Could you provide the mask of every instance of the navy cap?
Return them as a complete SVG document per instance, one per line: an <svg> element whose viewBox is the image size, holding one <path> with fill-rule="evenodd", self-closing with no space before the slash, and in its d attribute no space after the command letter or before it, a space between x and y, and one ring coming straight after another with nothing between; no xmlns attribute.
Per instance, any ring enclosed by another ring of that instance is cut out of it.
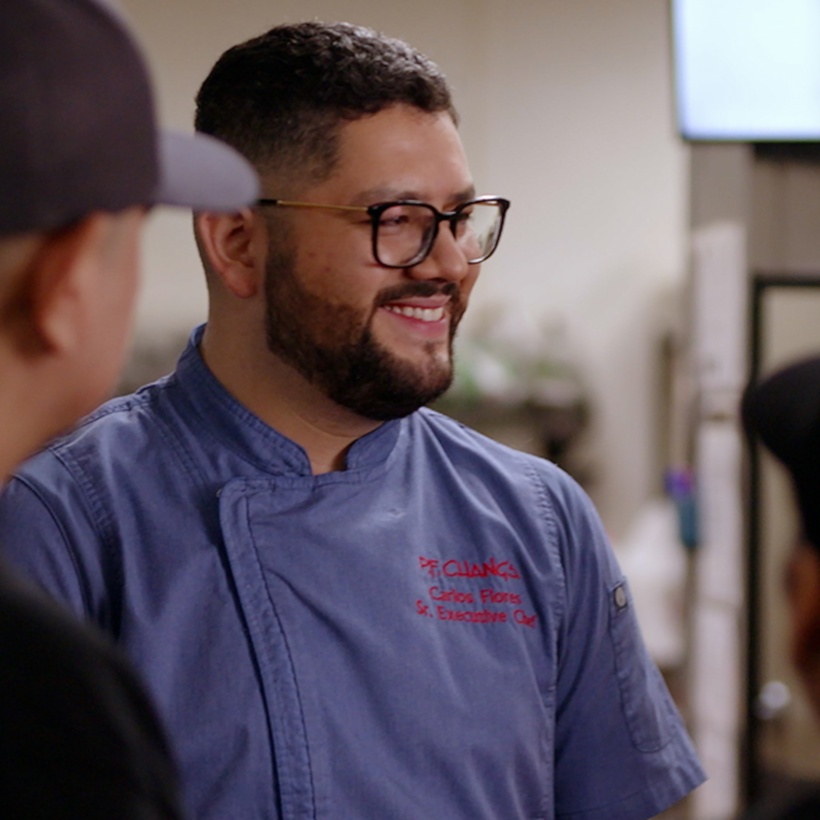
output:
<svg viewBox="0 0 820 820"><path fill-rule="evenodd" d="M258 194L258 178L250 165L233 149L206 135L158 132L149 72L140 50L117 11L104 0L3 0L0 16L0 235L59 227L95 211L116 211L136 205L169 204L201 210L231 211L253 202Z"/></svg>
<svg viewBox="0 0 820 820"><path fill-rule="evenodd" d="M758 384L747 387L742 400L742 418L747 432L758 435L763 443L791 474L805 535L816 548L820 549L820 356L804 359L779 369Z"/></svg>

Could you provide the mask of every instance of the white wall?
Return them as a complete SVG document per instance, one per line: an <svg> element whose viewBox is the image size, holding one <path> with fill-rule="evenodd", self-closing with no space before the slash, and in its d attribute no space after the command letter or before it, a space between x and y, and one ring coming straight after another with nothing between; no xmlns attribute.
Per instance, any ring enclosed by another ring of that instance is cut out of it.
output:
<svg viewBox="0 0 820 820"><path fill-rule="evenodd" d="M506 195L514 201L502 247L485 267L473 307L502 301L530 322L551 317L566 325L569 345L578 354L595 407L590 443L598 478L591 490L613 534L622 531L655 483L652 344L658 325L657 302L682 279L684 263L686 151L673 132L667 4L661 0L421 0L410 3L352 0L122 0L147 50L158 86L161 120L171 126L190 127L195 91L216 58L226 48L277 23L309 18L342 19L365 24L410 41L438 62L451 80L462 117L462 132L479 190ZM147 273L138 318L138 334L145 339L192 325L204 318L205 294L186 216L166 212L154 215L146 248Z"/></svg>

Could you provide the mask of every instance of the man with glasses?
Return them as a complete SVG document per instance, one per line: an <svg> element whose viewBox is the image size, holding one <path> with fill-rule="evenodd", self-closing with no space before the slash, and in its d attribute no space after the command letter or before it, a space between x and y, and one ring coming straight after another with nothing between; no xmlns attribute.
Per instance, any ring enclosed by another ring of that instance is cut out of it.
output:
<svg viewBox="0 0 820 820"><path fill-rule="evenodd" d="M22 546L13 556L47 587L112 633L127 648L149 682L177 746L194 817L369 818L467 820L534 817L649 818L685 796L704 777L676 711L640 639L630 594L588 499L570 478L544 461L502 446L425 407L452 382L452 341L483 262L497 248L509 202L476 193L446 82L435 64L406 44L345 23L283 25L225 52L197 95L197 129L225 140L246 155L260 172L263 193L256 206L232 215L201 214L195 226L211 299L207 325L195 331L172 376L105 406L72 435L49 448L18 474L0 509L0 532L13 532Z"/></svg>

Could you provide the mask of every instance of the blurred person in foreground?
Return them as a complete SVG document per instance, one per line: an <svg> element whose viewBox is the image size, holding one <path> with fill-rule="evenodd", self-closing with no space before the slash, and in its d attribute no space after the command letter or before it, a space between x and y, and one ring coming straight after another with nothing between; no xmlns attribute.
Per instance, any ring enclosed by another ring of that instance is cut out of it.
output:
<svg viewBox="0 0 820 820"><path fill-rule="evenodd" d="M147 70L133 40L111 8L88 0L3 0L0 22L0 432L0 480L5 481L18 463L109 395L126 349L138 274L139 241L147 210L157 203L233 209L254 198L258 184L254 172L236 152L210 139L157 134ZM100 631L82 625L70 614L0 565L0 815L9 818L131 819L180 818L176 766L153 708L126 660Z"/></svg>
<svg viewBox="0 0 820 820"><path fill-rule="evenodd" d="M198 94L197 129L227 141L251 159L262 179L263 194L256 206L233 215L201 214L195 224L211 300L207 325L196 329L173 374L101 409L19 472L1 504L0 531L14 546L13 558L49 590L107 630L125 647L147 679L178 750L192 812L198 818L367 818L459 820L572 817L640 820L668 808L701 782L704 777L671 699L641 640L631 595L588 497L566 474L543 460L509 449L425 407L451 384L453 338L481 268L497 246L509 202L495 195L478 196L461 141L449 88L438 66L407 44L354 25L310 23L279 26L223 54Z"/></svg>
<svg viewBox="0 0 820 820"><path fill-rule="evenodd" d="M805 691L816 714L820 720L820 357L811 357L782 367L759 383L748 387L743 397L742 414L745 427L752 438L757 437L785 468L790 478L799 516L800 529L787 565L786 588L791 617L788 641L791 660L802 681ZM816 789L754 807L747 816L748 820L816 820L820 815L820 783Z"/></svg>

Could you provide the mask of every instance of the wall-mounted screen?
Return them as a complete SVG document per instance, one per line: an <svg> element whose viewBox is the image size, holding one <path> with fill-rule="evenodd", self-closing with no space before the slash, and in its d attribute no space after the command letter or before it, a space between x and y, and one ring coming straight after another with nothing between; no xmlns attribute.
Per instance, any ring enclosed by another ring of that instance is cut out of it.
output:
<svg viewBox="0 0 820 820"><path fill-rule="evenodd" d="M820 141L820 0L672 0L672 25L675 89L678 128L683 137L690 140L739 141Z"/></svg>

